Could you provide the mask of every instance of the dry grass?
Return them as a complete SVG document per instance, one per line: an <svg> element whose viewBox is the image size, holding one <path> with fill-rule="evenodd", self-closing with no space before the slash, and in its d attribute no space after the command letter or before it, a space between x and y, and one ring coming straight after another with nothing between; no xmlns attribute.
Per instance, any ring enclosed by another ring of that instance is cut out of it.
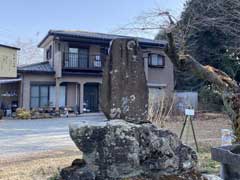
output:
<svg viewBox="0 0 240 180"><path fill-rule="evenodd" d="M174 95L172 94L166 94L163 92L159 93L161 92L156 93L150 93L149 100L148 116L148 120L154 124L159 126L159 127L163 128L165 127L165 123L173 109L174 99ZM160 93L161 95L158 94Z"/></svg>
<svg viewBox="0 0 240 180"><path fill-rule="evenodd" d="M67 151L69 150L65 151L61 151L42 153L38 153L34 158L30 155L29 157L25 156L23 157L19 157L17 160L5 162L6 163L1 163L0 168L0 180L52 180L54 176L58 175L61 168L71 165L71 163L74 159L82 157L81 156L79 152L71 151Z"/></svg>

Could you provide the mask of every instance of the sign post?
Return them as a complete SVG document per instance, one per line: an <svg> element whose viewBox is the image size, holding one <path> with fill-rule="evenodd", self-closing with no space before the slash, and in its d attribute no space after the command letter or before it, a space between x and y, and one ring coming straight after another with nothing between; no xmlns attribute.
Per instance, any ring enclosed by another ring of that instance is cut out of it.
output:
<svg viewBox="0 0 240 180"><path fill-rule="evenodd" d="M194 140L196 147L197 152L199 152L199 150L198 146L195 132L194 128L193 123L192 121L195 114L195 113L194 109L185 109L185 117L182 129L181 128L180 139L182 139L182 136L186 126L187 122L190 121L191 127L193 134Z"/></svg>

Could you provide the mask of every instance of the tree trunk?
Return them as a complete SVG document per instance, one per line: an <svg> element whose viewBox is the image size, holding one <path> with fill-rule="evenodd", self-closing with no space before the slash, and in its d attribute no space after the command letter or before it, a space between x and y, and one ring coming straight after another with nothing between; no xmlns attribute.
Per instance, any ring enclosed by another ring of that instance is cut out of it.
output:
<svg viewBox="0 0 240 180"><path fill-rule="evenodd" d="M206 80L211 83L217 86L218 89L221 93L222 98L224 103L224 105L230 118L232 122L232 127L234 134L236 137L236 142L240 142L240 88L236 81L229 77L226 73L222 72L222 71L210 66L204 66L197 61L191 56L190 55L185 53L186 52L178 52L177 54L177 50L175 45L174 36L171 30L170 32L167 32L168 40L168 46L167 53L171 60L175 66L175 67L180 69L183 71L187 71L193 74L197 77L203 80Z"/></svg>

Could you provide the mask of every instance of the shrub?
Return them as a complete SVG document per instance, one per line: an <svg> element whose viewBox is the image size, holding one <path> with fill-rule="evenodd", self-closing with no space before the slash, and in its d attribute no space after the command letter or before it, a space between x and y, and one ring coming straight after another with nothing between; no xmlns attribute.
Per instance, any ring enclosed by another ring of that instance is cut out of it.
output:
<svg viewBox="0 0 240 180"><path fill-rule="evenodd" d="M221 95L217 89L213 86L209 85L206 85L201 88L199 92L199 100L200 108L201 110L214 111L222 111L224 109L223 102Z"/></svg>
<svg viewBox="0 0 240 180"><path fill-rule="evenodd" d="M0 119L2 119L4 115L3 109L2 111L0 108Z"/></svg>
<svg viewBox="0 0 240 180"><path fill-rule="evenodd" d="M149 98L149 103L148 116L148 120L160 127L164 129L165 123L171 112L173 108L174 100L174 96L171 94L167 94L163 92L161 93L150 93Z"/></svg>
<svg viewBox="0 0 240 180"><path fill-rule="evenodd" d="M31 112L23 108L18 108L16 111L16 117L19 119L30 119L31 117Z"/></svg>

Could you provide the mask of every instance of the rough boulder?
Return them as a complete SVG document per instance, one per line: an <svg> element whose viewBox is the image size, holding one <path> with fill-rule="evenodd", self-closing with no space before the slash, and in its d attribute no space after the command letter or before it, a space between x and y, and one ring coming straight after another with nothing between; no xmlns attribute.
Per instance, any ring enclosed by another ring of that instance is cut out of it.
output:
<svg viewBox="0 0 240 180"><path fill-rule="evenodd" d="M185 179L186 176L193 180L199 180L204 178L195 171L197 160L197 155L190 147L183 145L176 135L168 130L159 129L155 126L153 124L147 123L140 125L127 122L123 120L112 120L112 121L90 124L79 123L70 125L70 134L72 139L76 145L83 153L83 160L75 160L72 166L62 170L61 175L64 180L131 180L138 179L161 180L169 179L180 180Z"/></svg>

